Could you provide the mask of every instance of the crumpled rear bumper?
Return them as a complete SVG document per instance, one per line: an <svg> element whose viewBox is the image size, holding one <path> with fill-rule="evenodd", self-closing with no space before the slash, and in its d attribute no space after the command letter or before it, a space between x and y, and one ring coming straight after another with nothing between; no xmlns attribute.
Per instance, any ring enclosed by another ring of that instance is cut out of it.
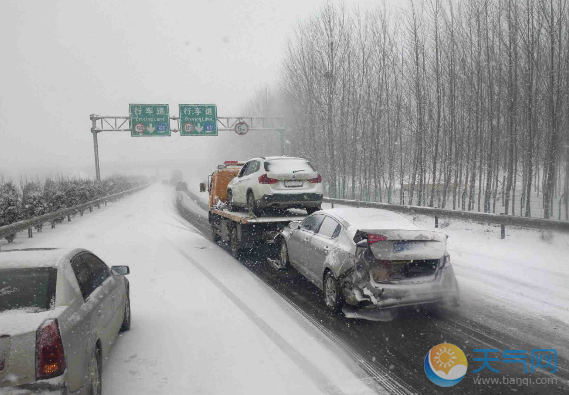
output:
<svg viewBox="0 0 569 395"><path fill-rule="evenodd" d="M65 381L65 374L51 379L36 381L32 383L9 387L0 387L0 395L26 395L30 394L53 395L79 395L88 394L87 386L84 386L76 391L71 391L67 388L67 384Z"/></svg>
<svg viewBox="0 0 569 395"><path fill-rule="evenodd" d="M372 281L362 288L354 287L350 296L352 301L363 302L368 302L366 308L387 308L432 303L449 303L455 305L459 303L459 290L452 266L447 266L438 273L434 281L430 282L409 284L379 284Z"/></svg>

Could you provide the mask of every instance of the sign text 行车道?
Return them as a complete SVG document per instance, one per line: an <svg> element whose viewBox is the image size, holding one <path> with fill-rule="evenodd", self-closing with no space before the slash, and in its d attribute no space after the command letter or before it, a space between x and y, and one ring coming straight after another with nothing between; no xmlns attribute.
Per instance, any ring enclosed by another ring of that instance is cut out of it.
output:
<svg viewBox="0 0 569 395"><path fill-rule="evenodd" d="M179 104L180 126L180 136L218 136L217 123L217 112L216 105L212 104Z"/></svg>
<svg viewBox="0 0 569 395"><path fill-rule="evenodd" d="M129 108L131 132L131 137L139 137L170 136L170 131L169 104L129 104Z"/></svg>

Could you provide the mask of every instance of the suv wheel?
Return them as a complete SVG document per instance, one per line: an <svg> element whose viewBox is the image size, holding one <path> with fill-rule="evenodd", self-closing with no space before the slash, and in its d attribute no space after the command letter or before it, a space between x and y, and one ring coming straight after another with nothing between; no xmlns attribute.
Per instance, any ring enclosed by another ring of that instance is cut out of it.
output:
<svg viewBox="0 0 569 395"><path fill-rule="evenodd" d="M255 216L259 216L260 212L256 204L256 203L253 192L249 191L247 195L247 206L249 213Z"/></svg>
<svg viewBox="0 0 569 395"><path fill-rule="evenodd" d="M227 190L227 196L226 201L229 211L234 211L235 209L235 207L233 203L233 197L232 190Z"/></svg>
<svg viewBox="0 0 569 395"><path fill-rule="evenodd" d="M88 369L88 375L89 395L102 395L102 378L101 376L102 368L101 360L98 347L95 347Z"/></svg>
<svg viewBox="0 0 569 395"><path fill-rule="evenodd" d="M282 237L281 241L278 255L277 259L278 263L278 268L281 270L287 270L289 267L288 248L285 240Z"/></svg>

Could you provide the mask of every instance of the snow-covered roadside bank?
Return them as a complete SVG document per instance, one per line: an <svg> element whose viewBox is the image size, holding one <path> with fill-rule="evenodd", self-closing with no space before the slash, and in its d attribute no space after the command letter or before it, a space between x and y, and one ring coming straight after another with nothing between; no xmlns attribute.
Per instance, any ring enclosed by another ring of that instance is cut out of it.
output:
<svg viewBox="0 0 569 395"><path fill-rule="evenodd" d="M32 239L18 238L13 248L52 247L84 247L92 250L110 265L126 264L132 268L130 278L133 321L131 331L120 336L104 368L104 394L167 394L190 393L218 394L255 393L321 393L358 394L383 392L382 388L367 386L365 373L322 334L302 323L306 320L293 310L285 307L281 298L223 250L206 239L177 215L173 206L173 193L170 187L156 186L103 209L96 215L88 216L37 235Z"/></svg>

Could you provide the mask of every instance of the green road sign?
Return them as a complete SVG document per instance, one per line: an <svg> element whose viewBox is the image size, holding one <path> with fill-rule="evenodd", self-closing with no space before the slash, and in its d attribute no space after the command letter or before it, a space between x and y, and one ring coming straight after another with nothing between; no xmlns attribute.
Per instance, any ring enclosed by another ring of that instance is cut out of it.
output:
<svg viewBox="0 0 569 395"><path fill-rule="evenodd" d="M196 105L179 104L180 124L180 134L183 136L218 136L217 125L217 114L216 105L210 104L194 104Z"/></svg>
<svg viewBox="0 0 569 395"><path fill-rule="evenodd" d="M131 131L131 137L139 137L170 136L169 109L168 104L129 104L129 108Z"/></svg>

